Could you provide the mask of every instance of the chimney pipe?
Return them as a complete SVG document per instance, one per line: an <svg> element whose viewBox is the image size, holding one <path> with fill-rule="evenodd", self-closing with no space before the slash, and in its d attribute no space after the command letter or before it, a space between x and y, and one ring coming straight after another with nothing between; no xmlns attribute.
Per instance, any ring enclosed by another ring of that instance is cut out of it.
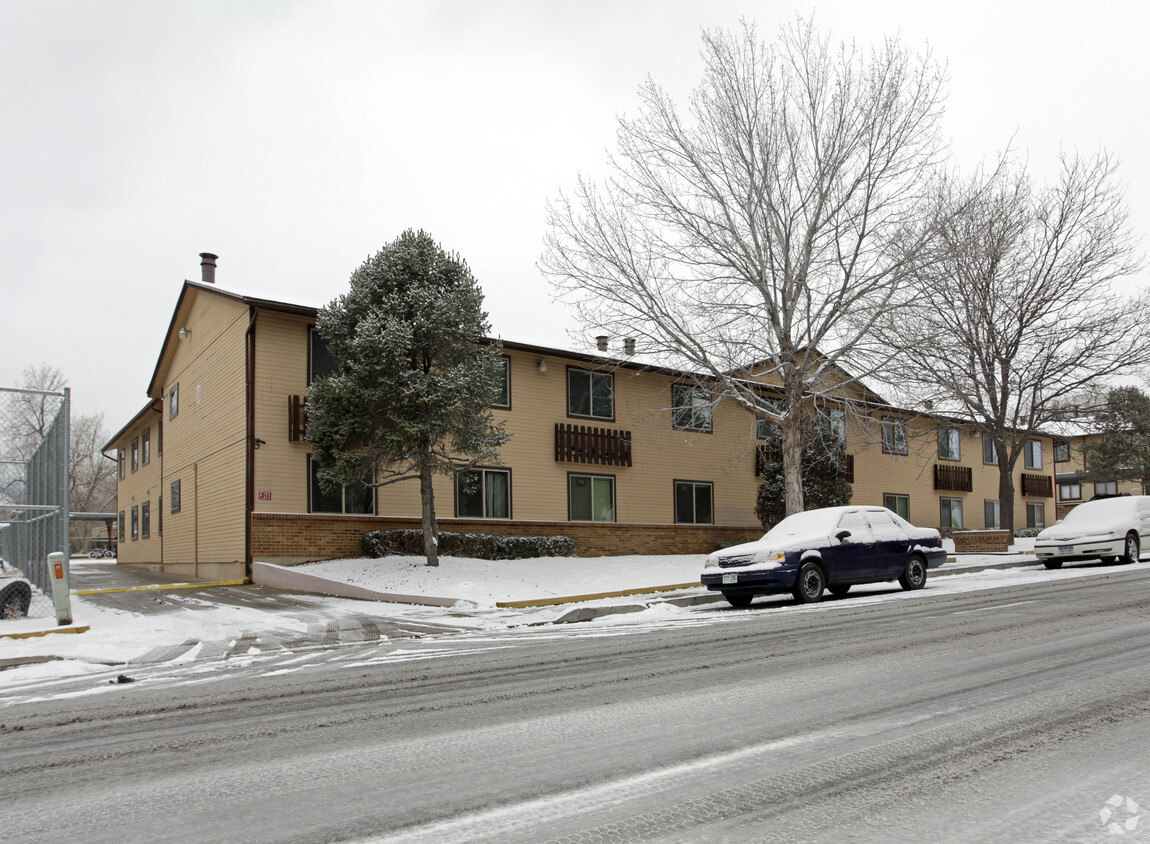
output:
<svg viewBox="0 0 1150 844"><path fill-rule="evenodd" d="M636 339L632 337L624 338L624 354L629 357L630 357L635 355Z"/></svg>
<svg viewBox="0 0 1150 844"><path fill-rule="evenodd" d="M206 252L200 253L201 261L202 279L203 283L211 284L215 284L215 278L216 264L218 256L211 253Z"/></svg>
<svg viewBox="0 0 1150 844"><path fill-rule="evenodd" d="M599 335L596 337L597 345L597 350L600 352L604 352L608 351L608 335Z"/></svg>

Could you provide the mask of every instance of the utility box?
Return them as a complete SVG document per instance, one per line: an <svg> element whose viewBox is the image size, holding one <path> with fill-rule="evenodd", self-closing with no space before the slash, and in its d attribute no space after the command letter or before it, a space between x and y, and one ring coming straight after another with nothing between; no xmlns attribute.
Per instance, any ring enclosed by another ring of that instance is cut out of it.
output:
<svg viewBox="0 0 1150 844"><path fill-rule="evenodd" d="M64 554L60 552L48 553L49 575L53 601L58 625L62 626L72 624L72 614L70 604L70 593L68 581L68 569Z"/></svg>

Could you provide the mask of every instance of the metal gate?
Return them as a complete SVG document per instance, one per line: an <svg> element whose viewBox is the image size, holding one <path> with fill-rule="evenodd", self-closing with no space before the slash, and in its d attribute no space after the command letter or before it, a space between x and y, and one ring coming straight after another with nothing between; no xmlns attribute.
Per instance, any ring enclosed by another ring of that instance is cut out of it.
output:
<svg viewBox="0 0 1150 844"><path fill-rule="evenodd" d="M67 562L69 547L69 462L70 390L54 392L0 387L0 557L5 563L0 579L0 590L29 590L11 585L22 577L32 584L28 615L51 615L54 611L47 554L62 551ZM19 615L9 606L9 615Z"/></svg>

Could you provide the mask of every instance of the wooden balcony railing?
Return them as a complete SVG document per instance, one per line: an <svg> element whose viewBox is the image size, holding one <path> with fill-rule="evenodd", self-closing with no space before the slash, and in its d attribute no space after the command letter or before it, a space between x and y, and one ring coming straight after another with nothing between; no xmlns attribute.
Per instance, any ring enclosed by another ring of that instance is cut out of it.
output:
<svg viewBox="0 0 1150 844"><path fill-rule="evenodd" d="M934 464L934 490L946 491L971 492L973 488L972 479L972 471L971 467L943 464Z"/></svg>
<svg viewBox="0 0 1150 844"><path fill-rule="evenodd" d="M562 423L555 423L555 459L559 462L571 462L623 466L631 467L632 463L631 432L595 427Z"/></svg>
<svg viewBox="0 0 1150 844"><path fill-rule="evenodd" d="M1025 497L1053 497L1053 482L1051 477L1047 475L1042 475L1023 473L1021 476L1021 494Z"/></svg>

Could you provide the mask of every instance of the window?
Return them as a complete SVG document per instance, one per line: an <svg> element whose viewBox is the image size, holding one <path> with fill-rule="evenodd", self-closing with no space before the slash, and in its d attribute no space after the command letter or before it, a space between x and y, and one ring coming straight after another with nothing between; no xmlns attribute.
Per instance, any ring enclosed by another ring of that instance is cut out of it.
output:
<svg viewBox="0 0 1150 844"><path fill-rule="evenodd" d="M157 528L157 534L162 537L163 523L163 499L161 494L157 499L157 519L158 523Z"/></svg>
<svg viewBox="0 0 1150 844"><path fill-rule="evenodd" d="M984 500L984 516L986 529L999 529L1001 526L1001 521L1000 504L999 500L988 500Z"/></svg>
<svg viewBox="0 0 1150 844"><path fill-rule="evenodd" d="M1059 498L1064 501L1069 500L1080 500L1082 497L1081 484L1077 483L1059 484Z"/></svg>
<svg viewBox="0 0 1150 844"><path fill-rule="evenodd" d="M1070 446L1068 442L1060 442L1053 445L1053 458L1056 463L1070 461Z"/></svg>
<svg viewBox="0 0 1150 844"><path fill-rule="evenodd" d="M905 519L909 521L909 496L902 494L894 494L884 493L883 500L883 506Z"/></svg>
<svg viewBox="0 0 1150 844"><path fill-rule="evenodd" d="M906 455L908 451L908 433L907 424L905 420L888 417L882 420L882 452L890 454Z"/></svg>
<svg viewBox="0 0 1150 844"><path fill-rule="evenodd" d="M940 524L942 528L959 528L963 527L962 511L962 499L958 498L940 498Z"/></svg>
<svg viewBox="0 0 1150 844"><path fill-rule="evenodd" d="M125 511L119 511L117 520L118 524L118 541L122 543L125 539Z"/></svg>
<svg viewBox="0 0 1150 844"><path fill-rule="evenodd" d="M510 472L506 470L474 469L458 473L456 477L456 516L462 518L492 518L505 519L510 518Z"/></svg>
<svg viewBox="0 0 1150 844"><path fill-rule="evenodd" d="M1041 528L1045 527L1045 507L1043 503L1037 502L1029 502L1026 504L1027 524L1027 528Z"/></svg>
<svg viewBox="0 0 1150 844"><path fill-rule="evenodd" d="M359 514L374 514L374 488L364 481L359 481L345 485L333 494L327 492L321 487L318 477L319 463L308 456L310 502L309 512L314 513Z"/></svg>
<svg viewBox="0 0 1150 844"><path fill-rule="evenodd" d="M122 449L118 449L118 480L124 480L126 475L126 452Z"/></svg>
<svg viewBox="0 0 1150 844"><path fill-rule="evenodd" d="M181 483L178 479L171 482L170 489L170 512L173 514L180 512L181 506Z"/></svg>
<svg viewBox="0 0 1150 844"><path fill-rule="evenodd" d="M675 505L675 522L683 524L713 524L713 484L708 482L674 481Z"/></svg>
<svg viewBox="0 0 1150 844"><path fill-rule="evenodd" d="M1094 496L1107 495L1115 495L1118 493L1117 482L1098 482L1094 484Z"/></svg>
<svg viewBox="0 0 1150 844"><path fill-rule="evenodd" d="M139 509L138 505L132 507L130 512L131 516L131 526L130 537L132 541L136 541L139 536Z"/></svg>
<svg viewBox="0 0 1150 844"><path fill-rule="evenodd" d="M506 408L511 408L510 391L510 360L506 355L500 358L501 367L500 374L500 389L498 395L493 403L493 407Z"/></svg>
<svg viewBox="0 0 1150 844"><path fill-rule="evenodd" d="M820 416L829 426L838 443L845 444L846 440L846 412L840 409L831 409L819 408L818 412Z"/></svg>
<svg viewBox="0 0 1150 844"><path fill-rule="evenodd" d="M712 430L713 399L711 393L703 388L686 384L672 384L672 428L679 430L690 430L708 432Z"/></svg>
<svg viewBox="0 0 1150 844"><path fill-rule="evenodd" d="M336 360L325 343L319 336L313 325L309 329L308 384L318 378L333 374L338 371L338 365Z"/></svg>
<svg viewBox="0 0 1150 844"><path fill-rule="evenodd" d="M140 515L141 519L141 534L142 538L146 539L150 537L150 501L145 501L140 505L141 509Z"/></svg>
<svg viewBox="0 0 1150 844"><path fill-rule="evenodd" d="M141 436L141 455L142 465L148 465L150 462L150 428L144 430Z"/></svg>
<svg viewBox="0 0 1150 844"><path fill-rule="evenodd" d="M993 465L998 465L999 461L997 452L994 441L989 435L983 434L982 440L983 456L983 460L984 464Z"/></svg>
<svg viewBox="0 0 1150 844"><path fill-rule="evenodd" d="M573 475L569 476L569 519L573 521L596 521L611 522L615 521L615 478L611 476Z"/></svg>
<svg viewBox="0 0 1150 844"><path fill-rule="evenodd" d="M139 464L139 442L138 438L134 438L131 443L131 470L133 474L138 470Z"/></svg>
<svg viewBox="0 0 1150 844"><path fill-rule="evenodd" d="M1024 464L1026 469L1037 469L1039 470L1043 468L1041 442L1036 440L1027 440L1024 444Z"/></svg>
<svg viewBox="0 0 1150 844"><path fill-rule="evenodd" d="M613 396L613 374L574 369L568 369L568 415L608 419L614 419Z"/></svg>
<svg viewBox="0 0 1150 844"><path fill-rule="evenodd" d="M173 419L178 415L179 407L179 385L178 382L169 389L169 419Z"/></svg>
<svg viewBox="0 0 1150 844"><path fill-rule="evenodd" d="M939 427L937 432L938 440L938 453L939 459L956 461L960 459L960 432L958 428L950 427Z"/></svg>

